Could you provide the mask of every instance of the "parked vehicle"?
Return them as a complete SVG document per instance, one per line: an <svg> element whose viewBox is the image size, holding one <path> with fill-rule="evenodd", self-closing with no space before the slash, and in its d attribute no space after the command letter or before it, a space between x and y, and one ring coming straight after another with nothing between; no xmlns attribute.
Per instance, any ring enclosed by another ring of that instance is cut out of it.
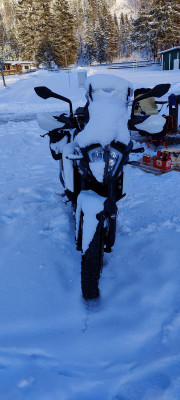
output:
<svg viewBox="0 0 180 400"><path fill-rule="evenodd" d="M110 252L115 241L116 231L116 223L118 212L117 202L125 196L123 192L123 167L128 161L133 145L129 135L128 126L128 114L127 110L128 100L132 92L132 86L130 82L112 75L97 74L87 78L86 85L86 92L87 102L85 107L79 107L74 114L70 100L51 91L45 87L39 87L35 88L36 93L43 98L54 97L69 103L70 111L68 115L53 116L47 113L38 115L38 121L41 128L47 130L50 138L50 147L52 156L60 161L60 180L65 190L66 195L72 204L75 215L76 227L76 247L82 252L81 265L81 284L83 297L87 300L97 298L99 294L98 282L102 269L104 252Z"/></svg>
<svg viewBox="0 0 180 400"><path fill-rule="evenodd" d="M172 94L168 96L168 100L162 101L157 100L156 98L160 98L166 94L169 90L171 85L169 84L159 84L152 89L148 88L139 88L134 91L134 100L132 106L131 117L128 122L129 130L132 131L137 131L142 136L146 136L148 140L152 140L158 144L160 140L164 139L171 133L177 133L178 115L178 105L180 101L179 96ZM163 106L165 106L165 112L161 111Z"/></svg>

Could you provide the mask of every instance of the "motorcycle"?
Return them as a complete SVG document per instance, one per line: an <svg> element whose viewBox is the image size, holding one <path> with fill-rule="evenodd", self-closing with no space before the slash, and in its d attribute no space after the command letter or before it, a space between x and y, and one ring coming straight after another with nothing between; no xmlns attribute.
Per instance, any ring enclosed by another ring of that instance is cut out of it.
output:
<svg viewBox="0 0 180 400"><path fill-rule="evenodd" d="M159 98L165 95L169 90L171 86L170 84L158 84L153 89L147 88L136 89L134 92L134 100L132 106L131 117L128 122L128 126L130 131L137 131L142 136L146 136L148 140L152 140L158 144L160 140L164 139L169 133L177 133L178 113L179 96L172 94L168 96L168 101L159 101L154 98ZM161 110L164 105L169 108L168 113L164 114ZM157 106L160 105L160 108Z"/></svg>
<svg viewBox="0 0 180 400"><path fill-rule="evenodd" d="M144 148L132 150L133 146L128 129L128 114L127 110L128 102L132 94L132 84L127 80L111 75L96 74L86 78L86 95L87 101L84 107L80 107L73 113L72 104L70 100L53 92L45 87L38 87L34 88L37 94L42 98L54 97L69 103L69 114L62 113L59 117L48 114L38 114L37 118L41 128L47 130L50 138L50 148L52 156L60 162L60 180L64 188L67 198L71 201L75 217L75 233L76 249L82 252L81 263L81 286L84 299L89 300L97 298L99 294L98 283L102 269L104 252L110 252L115 242L118 211L117 202L125 196L123 192L123 179L124 175L123 168L128 162L130 152L144 151Z"/></svg>

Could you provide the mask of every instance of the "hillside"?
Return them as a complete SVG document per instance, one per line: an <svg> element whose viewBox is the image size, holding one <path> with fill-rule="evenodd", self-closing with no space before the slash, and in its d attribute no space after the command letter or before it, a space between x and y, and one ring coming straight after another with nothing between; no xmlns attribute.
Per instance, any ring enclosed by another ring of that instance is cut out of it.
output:
<svg viewBox="0 0 180 400"><path fill-rule="evenodd" d="M124 15L126 13L130 15L134 15L137 10L136 9L136 4L137 2L133 0L112 0L112 6L111 4L112 12L114 13L119 17L123 11Z"/></svg>

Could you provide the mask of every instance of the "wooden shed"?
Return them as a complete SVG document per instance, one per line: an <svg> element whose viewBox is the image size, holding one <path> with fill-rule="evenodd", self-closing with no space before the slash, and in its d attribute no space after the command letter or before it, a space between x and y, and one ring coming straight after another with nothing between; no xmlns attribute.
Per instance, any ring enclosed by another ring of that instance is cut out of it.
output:
<svg viewBox="0 0 180 400"><path fill-rule="evenodd" d="M180 46L176 46L171 48L157 53L157 54L162 56L162 68L163 70L167 70L180 69Z"/></svg>
<svg viewBox="0 0 180 400"><path fill-rule="evenodd" d="M5 61L4 64L4 75L9 75L25 73L34 71L35 70L38 68L38 63L29 61Z"/></svg>

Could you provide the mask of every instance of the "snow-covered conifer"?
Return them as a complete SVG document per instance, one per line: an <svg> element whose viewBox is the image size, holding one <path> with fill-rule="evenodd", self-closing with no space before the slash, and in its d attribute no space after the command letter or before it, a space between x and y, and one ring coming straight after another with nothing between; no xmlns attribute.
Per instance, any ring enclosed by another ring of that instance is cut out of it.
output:
<svg viewBox="0 0 180 400"><path fill-rule="evenodd" d="M46 63L46 65L50 67L53 61L59 66L66 66L76 60L77 50L77 46L76 37L74 33L74 22L72 14L70 12L67 0L64 0L60 2L56 0L48 1L50 0L44 0L40 2L36 0L18 0L16 8L16 14L15 29L20 51L21 57L28 60L36 60L40 62Z"/></svg>

